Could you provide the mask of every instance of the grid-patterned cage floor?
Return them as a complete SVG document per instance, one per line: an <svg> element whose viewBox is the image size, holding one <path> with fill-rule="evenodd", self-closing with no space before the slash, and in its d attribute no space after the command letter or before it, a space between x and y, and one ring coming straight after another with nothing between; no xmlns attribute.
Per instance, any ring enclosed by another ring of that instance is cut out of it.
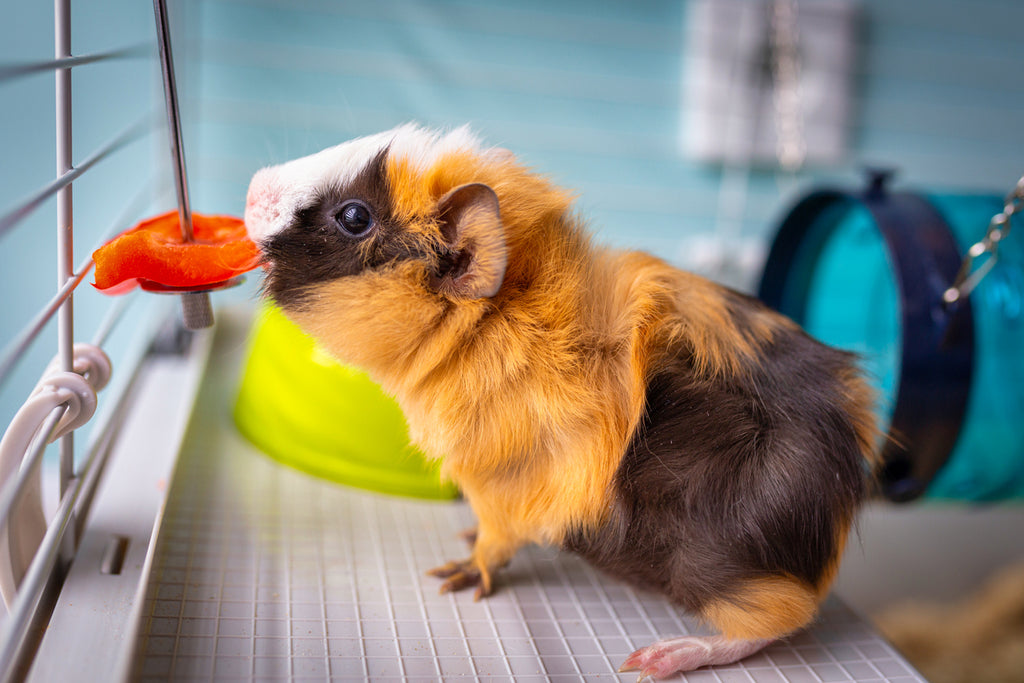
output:
<svg viewBox="0 0 1024 683"><path fill-rule="evenodd" d="M438 580L424 574L427 569L468 553L457 533L473 524L472 514L464 504L428 502L389 497L328 483L278 465L241 440L228 419L240 343L222 328L172 484L144 606L133 676L138 680L436 680L462 677L492 680L635 680L636 674L614 673L628 653L661 637L699 632L699 627L657 596L638 592L601 575L574 556L538 548L525 549L500 575L497 593L476 603L470 591L440 596ZM836 600L829 600L816 626L734 666L690 673L688 681L923 681L869 626Z"/></svg>

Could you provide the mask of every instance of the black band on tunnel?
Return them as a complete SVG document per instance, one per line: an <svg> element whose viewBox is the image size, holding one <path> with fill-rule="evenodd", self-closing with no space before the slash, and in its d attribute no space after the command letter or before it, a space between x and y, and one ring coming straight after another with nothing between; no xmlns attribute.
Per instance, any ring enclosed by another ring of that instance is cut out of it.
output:
<svg viewBox="0 0 1024 683"><path fill-rule="evenodd" d="M950 456L965 419L973 370L974 326L970 301L966 298L951 307L943 304L942 293L954 280L962 258L953 232L938 211L922 196L908 192L888 193L877 180L863 193L851 193L839 190L818 190L802 198L786 216L773 240L757 294L767 304L803 325L811 282L820 254L842 216L856 204L867 209L883 238L898 283L901 326L901 362L889 439L883 449L882 493L891 500L906 501L920 496Z"/></svg>

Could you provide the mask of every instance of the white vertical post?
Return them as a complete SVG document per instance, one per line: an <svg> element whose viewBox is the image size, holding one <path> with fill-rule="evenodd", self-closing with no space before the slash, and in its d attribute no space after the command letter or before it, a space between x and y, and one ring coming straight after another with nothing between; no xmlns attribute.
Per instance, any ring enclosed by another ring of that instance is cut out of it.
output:
<svg viewBox="0 0 1024 683"><path fill-rule="evenodd" d="M60 67L55 70L55 120L56 173L59 178L72 169L72 134L71 67ZM72 183L57 192L57 284L59 290L74 274ZM61 370L73 372L73 345L74 337L73 296L69 294L67 301L63 303L57 315L58 325L58 354ZM71 57L71 23L70 0L54 0L55 59ZM74 433L69 433L59 441L60 463L59 467L60 495L64 495L74 474ZM76 542L73 538L64 547L72 552Z"/></svg>

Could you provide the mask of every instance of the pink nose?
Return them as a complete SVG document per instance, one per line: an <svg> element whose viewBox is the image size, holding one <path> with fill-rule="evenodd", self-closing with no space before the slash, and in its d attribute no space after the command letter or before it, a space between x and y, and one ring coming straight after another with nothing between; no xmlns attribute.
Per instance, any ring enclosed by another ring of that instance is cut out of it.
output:
<svg viewBox="0 0 1024 683"><path fill-rule="evenodd" d="M264 238L274 231L276 223L281 219L281 212L280 203L282 195L282 190L273 174L264 169L255 174L250 184L247 195L244 221L250 236L254 239Z"/></svg>

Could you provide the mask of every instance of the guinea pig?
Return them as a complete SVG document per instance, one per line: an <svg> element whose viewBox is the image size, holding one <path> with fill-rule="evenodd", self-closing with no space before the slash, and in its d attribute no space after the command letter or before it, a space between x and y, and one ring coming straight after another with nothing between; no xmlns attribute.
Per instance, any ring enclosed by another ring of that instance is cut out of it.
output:
<svg viewBox="0 0 1024 683"><path fill-rule="evenodd" d="M836 573L848 532L867 488L877 449L872 397L852 355L817 343L792 322L752 299L640 252L598 247L573 211L571 195L519 163L508 150L485 147L466 127L440 133L408 124L256 172L249 187L244 223L263 254L265 294L336 359L363 368L404 410L411 438L461 489L477 518L470 557L433 569L444 591L475 587L478 599L494 591L496 574L525 543L553 544L580 555L602 571L643 589L656 591L713 627L719 635L666 639L632 653L622 667L655 677L739 660L811 623Z"/></svg>

